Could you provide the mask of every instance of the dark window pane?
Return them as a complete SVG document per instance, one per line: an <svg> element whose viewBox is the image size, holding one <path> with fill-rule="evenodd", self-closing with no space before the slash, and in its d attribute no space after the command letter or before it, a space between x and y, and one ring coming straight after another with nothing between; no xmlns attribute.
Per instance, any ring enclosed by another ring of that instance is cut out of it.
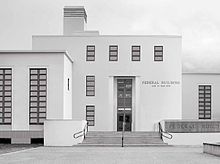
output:
<svg viewBox="0 0 220 164"><path fill-rule="evenodd" d="M95 96L95 76L86 76L86 96Z"/></svg>
<svg viewBox="0 0 220 164"><path fill-rule="evenodd" d="M132 46L132 61L140 61L140 53L141 49L140 46Z"/></svg>
<svg viewBox="0 0 220 164"><path fill-rule="evenodd" d="M31 68L30 71L30 93L29 97L30 101L29 106L29 113L30 111L29 118L30 124L43 124L43 123L46 118L46 108L47 104L46 100L47 84L47 69L45 68Z"/></svg>
<svg viewBox="0 0 220 164"><path fill-rule="evenodd" d="M12 69L10 68L0 68L0 124L11 124L11 120L12 102L11 92L12 90Z"/></svg>
<svg viewBox="0 0 220 164"><path fill-rule="evenodd" d="M87 46L86 55L86 61L95 61L95 46L93 45L89 45Z"/></svg>
<svg viewBox="0 0 220 164"><path fill-rule="evenodd" d="M117 61L118 59L118 46L116 45L110 45L109 48L109 61Z"/></svg>
<svg viewBox="0 0 220 164"><path fill-rule="evenodd" d="M87 121L89 126L94 126L95 124L95 106L93 105L88 105L90 106L86 106L86 121Z"/></svg>
<svg viewBox="0 0 220 164"><path fill-rule="evenodd" d="M211 119L211 85L199 85L198 87L199 99L198 98L199 102L199 119Z"/></svg>
<svg viewBox="0 0 220 164"><path fill-rule="evenodd" d="M163 46L154 46L154 61L163 61Z"/></svg>

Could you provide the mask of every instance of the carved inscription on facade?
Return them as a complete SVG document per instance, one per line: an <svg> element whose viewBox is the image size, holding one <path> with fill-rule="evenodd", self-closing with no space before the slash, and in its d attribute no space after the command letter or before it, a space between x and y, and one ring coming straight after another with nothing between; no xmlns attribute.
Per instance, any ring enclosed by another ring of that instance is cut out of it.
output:
<svg viewBox="0 0 220 164"><path fill-rule="evenodd" d="M220 121L165 121L165 127L166 131L173 133L204 133L209 132L207 133L216 132L220 132Z"/></svg>
<svg viewBox="0 0 220 164"><path fill-rule="evenodd" d="M142 85L148 85L152 87L163 87L161 88L166 87L168 87L175 86L180 84L180 81L175 81L171 80L169 81L165 81L161 80L163 81L152 80L148 80L146 81L142 81Z"/></svg>

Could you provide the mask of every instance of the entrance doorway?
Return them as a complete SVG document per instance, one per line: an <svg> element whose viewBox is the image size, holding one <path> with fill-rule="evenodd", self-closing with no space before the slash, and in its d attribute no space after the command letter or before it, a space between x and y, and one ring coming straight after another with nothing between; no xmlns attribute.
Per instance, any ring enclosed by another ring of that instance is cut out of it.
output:
<svg viewBox="0 0 220 164"><path fill-rule="evenodd" d="M127 131L131 131L132 127L132 79L117 79L117 131L122 131L123 129L123 122L125 122L125 125L124 130Z"/></svg>

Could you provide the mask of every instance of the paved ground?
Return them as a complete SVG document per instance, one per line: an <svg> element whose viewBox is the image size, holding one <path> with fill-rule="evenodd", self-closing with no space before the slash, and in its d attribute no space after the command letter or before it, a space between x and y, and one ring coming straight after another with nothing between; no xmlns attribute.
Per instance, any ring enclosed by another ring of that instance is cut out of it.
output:
<svg viewBox="0 0 220 164"><path fill-rule="evenodd" d="M137 147L128 147L124 148L116 147L95 147L91 148L81 147L39 147L36 148L5 154L0 155L0 164L10 163L23 164L36 164L40 163L47 164L67 164L65 163L74 164L117 164L121 163L132 164L220 164L220 157L218 157L202 153L202 147Z"/></svg>
<svg viewBox="0 0 220 164"><path fill-rule="evenodd" d="M29 148L39 147L39 145L31 144L32 145L28 144L27 145L19 144L17 145L13 144L0 144L0 154L6 154L4 153L14 152L22 150L31 149Z"/></svg>

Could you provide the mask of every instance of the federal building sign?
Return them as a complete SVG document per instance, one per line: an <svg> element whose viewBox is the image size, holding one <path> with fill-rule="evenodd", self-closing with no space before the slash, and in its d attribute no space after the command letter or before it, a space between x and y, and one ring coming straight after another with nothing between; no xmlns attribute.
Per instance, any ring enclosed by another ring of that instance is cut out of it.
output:
<svg viewBox="0 0 220 164"><path fill-rule="evenodd" d="M162 81L154 80L148 80L146 81L142 81L142 85L145 85L153 87L162 87L160 88L166 87L170 87L180 85L180 81L170 80L163 80L165 81L161 80Z"/></svg>
<svg viewBox="0 0 220 164"><path fill-rule="evenodd" d="M165 121L165 129L167 132L174 133L211 133L220 132L220 121Z"/></svg>

